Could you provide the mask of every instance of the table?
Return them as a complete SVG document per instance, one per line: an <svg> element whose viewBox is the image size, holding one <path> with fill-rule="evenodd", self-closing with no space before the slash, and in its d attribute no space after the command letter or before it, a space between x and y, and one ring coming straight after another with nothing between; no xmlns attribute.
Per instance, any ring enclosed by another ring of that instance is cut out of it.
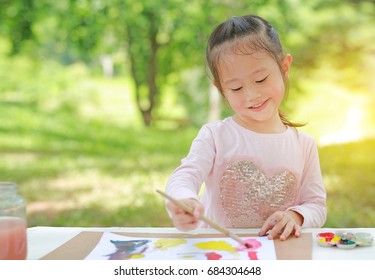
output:
<svg viewBox="0 0 375 280"><path fill-rule="evenodd" d="M93 227L49 227L39 226L37 227L32 227L27 229L28 247L28 260L35 260L39 259L60 246L83 231L101 231L139 233L165 233L172 234L180 232L174 228L160 228L138 227L131 228L125 227L101 227L97 228ZM354 232L368 232L375 236L375 228L318 228L312 229L304 229L303 232L311 232L313 236L312 253L312 260L375 260L375 243L368 247L357 247L353 249L347 250L340 249L336 247L325 247L319 246L315 240L315 235L320 232L324 232L331 231L335 232L340 231L356 233ZM188 233L195 234L205 234L218 233L215 229L208 228L198 229ZM233 232L239 234L257 234L258 230L256 229L234 229Z"/></svg>

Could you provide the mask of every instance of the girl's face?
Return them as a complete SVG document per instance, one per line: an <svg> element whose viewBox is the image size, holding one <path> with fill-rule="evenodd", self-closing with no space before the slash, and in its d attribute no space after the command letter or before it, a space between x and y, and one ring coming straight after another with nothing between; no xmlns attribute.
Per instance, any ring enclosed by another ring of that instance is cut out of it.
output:
<svg viewBox="0 0 375 280"><path fill-rule="evenodd" d="M264 51L247 55L234 53L228 50L223 53L225 53L225 57L218 66L220 77L220 85L224 96L227 100L235 113L234 119L240 124L257 132L270 133L280 132L285 130L285 126L283 125L278 113L279 106L284 96L285 89L284 78L286 79L292 62L292 57L289 55L284 56L282 61L283 73L281 73L279 66L271 56Z"/></svg>

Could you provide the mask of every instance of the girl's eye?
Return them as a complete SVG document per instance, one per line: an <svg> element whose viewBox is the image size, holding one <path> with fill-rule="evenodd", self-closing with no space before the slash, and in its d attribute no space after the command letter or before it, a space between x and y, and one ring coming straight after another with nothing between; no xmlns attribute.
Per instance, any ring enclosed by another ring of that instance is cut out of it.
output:
<svg viewBox="0 0 375 280"><path fill-rule="evenodd" d="M267 75L266 77L260 80L254 82L258 83L261 83L265 81L268 77Z"/></svg>
<svg viewBox="0 0 375 280"><path fill-rule="evenodd" d="M241 90L243 88L241 87L237 87L239 88L230 89L234 92L236 92Z"/></svg>

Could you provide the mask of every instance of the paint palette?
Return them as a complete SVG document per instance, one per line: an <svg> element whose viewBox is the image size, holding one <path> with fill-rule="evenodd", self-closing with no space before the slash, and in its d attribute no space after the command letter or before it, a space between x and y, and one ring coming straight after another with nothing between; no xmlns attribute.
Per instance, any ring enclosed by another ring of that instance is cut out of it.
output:
<svg viewBox="0 0 375 280"><path fill-rule="evenodd" d="M347 232L321 232L316 235L318 245L325 247L330 247L335 246L341 249L352 249L358 246L371 246L373 242L374 237L370 233L364 232L353 233Z"/></svg>

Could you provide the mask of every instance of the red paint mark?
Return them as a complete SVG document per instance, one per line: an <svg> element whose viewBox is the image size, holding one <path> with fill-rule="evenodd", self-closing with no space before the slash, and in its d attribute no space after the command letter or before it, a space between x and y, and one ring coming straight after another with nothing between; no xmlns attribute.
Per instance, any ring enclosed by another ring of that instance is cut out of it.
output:
<svg viewBox="0 0 375 280"><path fill-rule="evenodd" d="M249 251L248 254L248 256L250 260L258 260L257 252L255 251Z"/></svg>
<svg viewBox="0 0 375 280"><path fill-rule="evenodd" d="M223 257L222 256L214 252L207 252L209 253L205 253L205 255L207 258L207 260L219 260Z"/></svg>
<svg viewBox="0 0 375 280"><path fill-rule="evenodd" d="M317 236L319 238L325 238L325 242L331 242L331 241L334 237L335 234L332 232L321 232L323 233L318 233Z"/></svg>

